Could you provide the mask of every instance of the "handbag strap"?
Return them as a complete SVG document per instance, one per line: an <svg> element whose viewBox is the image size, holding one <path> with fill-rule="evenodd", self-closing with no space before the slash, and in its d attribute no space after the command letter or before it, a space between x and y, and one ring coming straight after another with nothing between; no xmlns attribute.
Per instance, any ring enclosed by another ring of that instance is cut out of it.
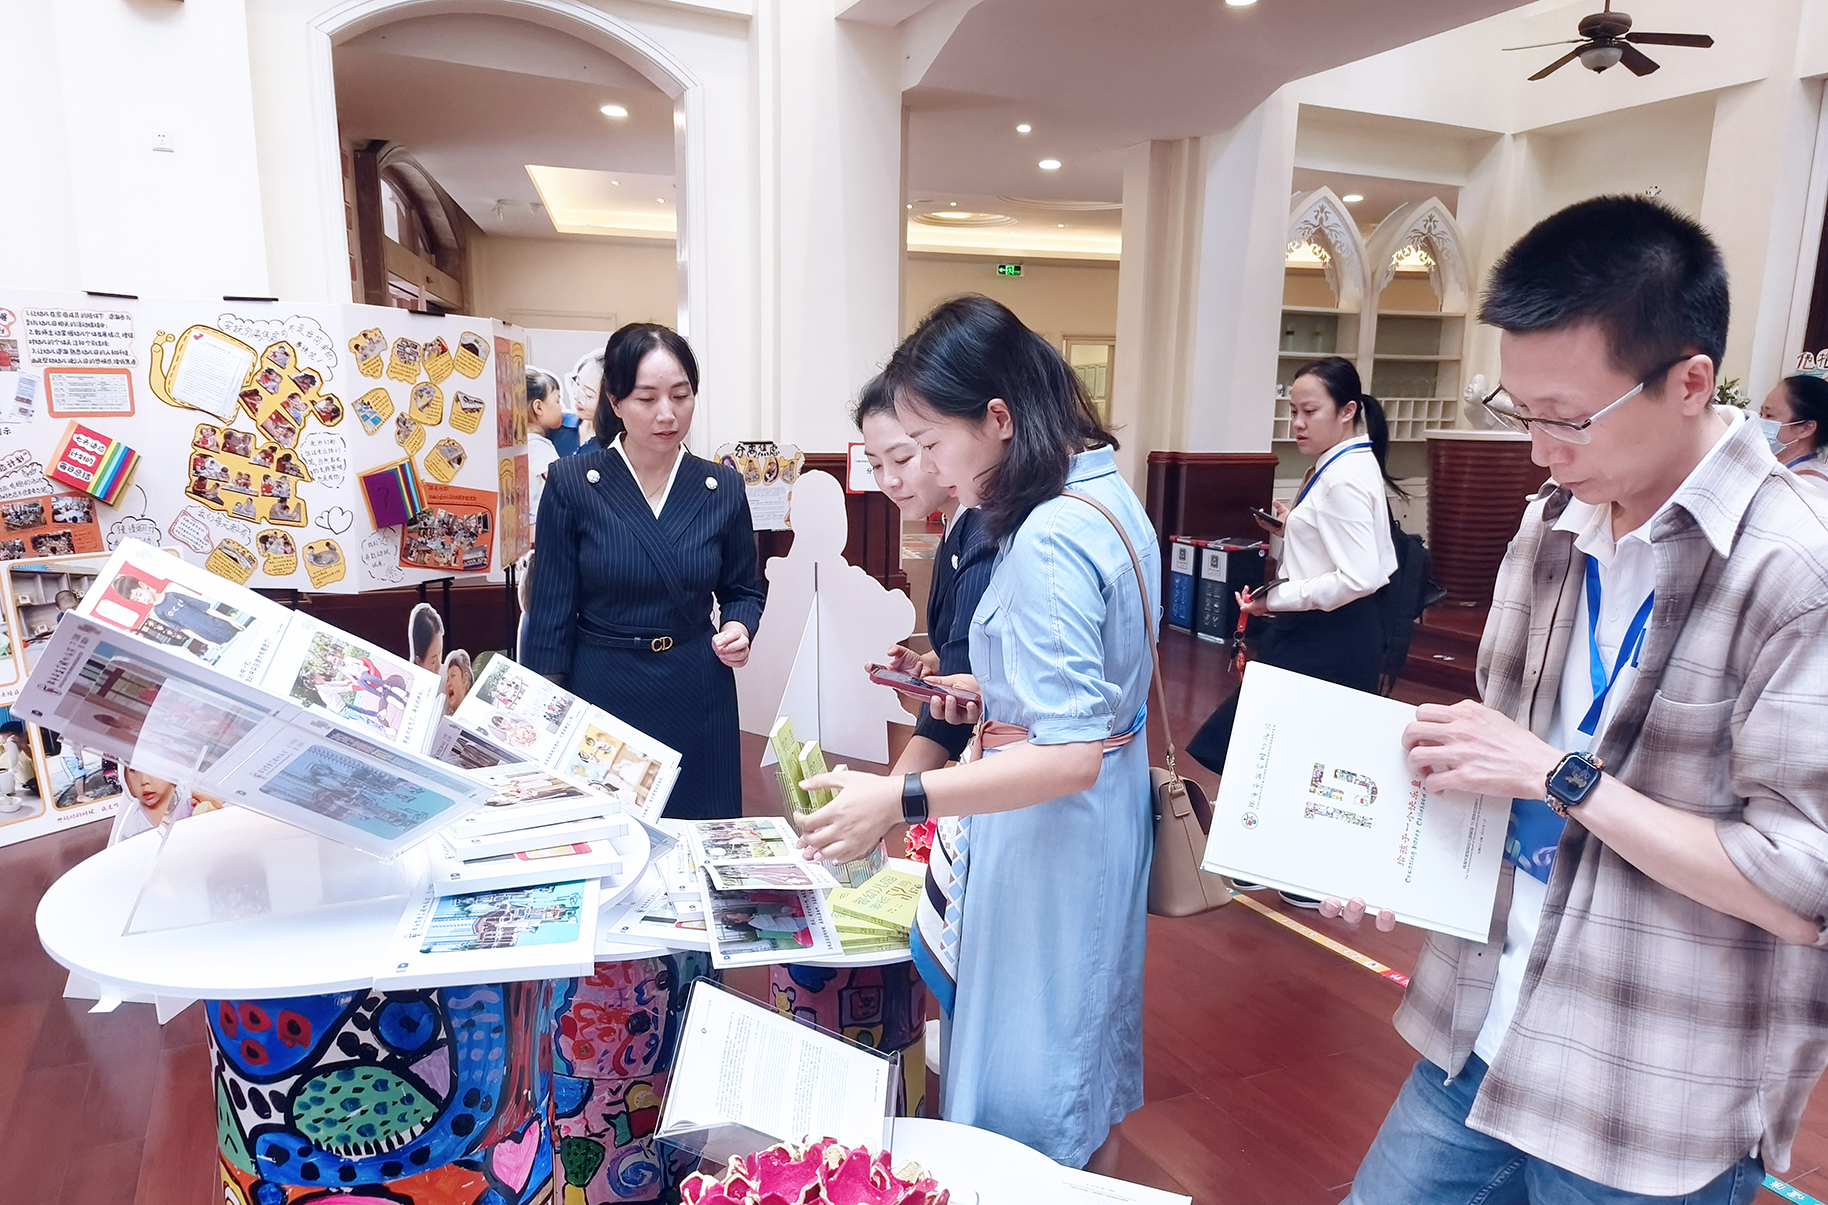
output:
<svg viewBox="0 0 1828 1205"><path fill-rule="evenodd" d="M1158 650L1149 621L1150 603L1139 556L1125 528L1109 508L1088 495L1069 489L1063 491L1063 496L1083 501L1096 509L1107 518L1120 536L1130 557L1141 600L1145 635L1151 653L1153 694L1158 707L1165 741L1165 763L1168 774L1178 783L1181 778L1176 767L1175 743L1172 735Z"/></svg>

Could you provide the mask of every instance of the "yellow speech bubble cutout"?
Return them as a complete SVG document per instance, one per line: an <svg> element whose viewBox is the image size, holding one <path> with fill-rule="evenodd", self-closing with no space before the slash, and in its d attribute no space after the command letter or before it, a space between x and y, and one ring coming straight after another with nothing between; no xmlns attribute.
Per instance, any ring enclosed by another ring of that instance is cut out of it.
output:
<svg viewBox="0 0 1828 1205"><path fill-rule="evenodd" d="M212 573L239 584L245 584L252 575L256 567L256 561L253 553L237 541L225 539L218 543L205 561L205 568Z"/></svg>
<svg viewBox="0 0 1828 1205"><path fill-rule="evenodd" d="M433 383L441 384L451 375L454 365L453 357L448 345L442 336L438 336L423 345L422 358L426 374Z"/></svg>
<svg viewBox="0 0 1828 1205"><path fill-rule="evenodd" d="M371 435L378 431L394 413L394 405L386 389L378 387L364 394L354 405L356 415L365 432Z"/></svg>
<svg viewBox="0 0 1828 1205"><path fill-rule="evenodd" d="M427 426L435 426L443 421L445 400L442 390L434 383L428 381L416 384L411 391L409 412L414 419Z"/></svg>
<svg viewBox="0 0 1828 1205"><path fill-rule="evenodd" d="M416 455L424 443L424 428L407 414L399 414L395 421L395 440L410 455Z"/></svg>
<svg viewBox="0 0 1828 1205"><path fill-rule="evenodd" d="M382 375L387 342L380 328L367 328L348 341L348 345L356 361L357 368L365 377L378 378Z"/></svg>
<svg viewBox="0 0 1828 1205"><path fill-rule="evenodd" d="M403 337L395 340L392 346L392 353L386 368L386 375L393 379L410 384L418 379L422 361L422 348L418 342Z"/></svg>
<svg viewBox="0 0 1828 1205"><path fill-rule="evenodd" d="M333 539L325 539L305 546L303 554L307 573L314 588L322 589L325 585L343 580L347 569L347 562L339 543Z"/></svg>
<svg viewBox="0 0 1828 1205"><path fill-rule="evenodd" d="M292 536L287 532L275 529L265 529L256 536L256 546L262 558L261 572L274 577L288 577L296 572L298 565L297 548Z"/></svg>
<svg viewBox="0 0 1828 1205"><path fill-rule="evenodd" d="M486 409L486 403L480 398L458 390L454 395L450 423L455 430L465 434L477 434Z"/></svg>
<svg viewBox="0 0 1828 1205"><path fill-rule="evenodd" d="M455 358L456 370L466 377L474 379L480 376L490 352L489 337L472 331L463 331L459 337Z"/></svg>
<svg viewBox="0 0 1828 1205"><path fill-rule="evenodd" d="M447 438L437 441L425 456L425 470L441 484L449 484L455 477L467 458L467 450L457 440Z"/></svg>

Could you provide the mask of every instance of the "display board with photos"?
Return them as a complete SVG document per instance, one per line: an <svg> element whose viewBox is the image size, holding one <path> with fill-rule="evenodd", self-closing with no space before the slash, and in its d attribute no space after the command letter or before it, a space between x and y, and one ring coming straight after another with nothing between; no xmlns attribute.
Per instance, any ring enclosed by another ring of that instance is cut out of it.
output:
<svg viewBox="0 0 1828 1205"><path fill-rule="evenodd" d="M529 531L524 343L517 330L494 320L360 305L120 298L0 289L0 561L111 549L127 538L179 547L187 559L232 582L267 588L354 592L465 574L495 578L525 550ZM47 476L74 430L95 446L119 444L139 457L115 506ZM427 486L423 511L377 527L362 487L363 476L405 459Z"/></svg>

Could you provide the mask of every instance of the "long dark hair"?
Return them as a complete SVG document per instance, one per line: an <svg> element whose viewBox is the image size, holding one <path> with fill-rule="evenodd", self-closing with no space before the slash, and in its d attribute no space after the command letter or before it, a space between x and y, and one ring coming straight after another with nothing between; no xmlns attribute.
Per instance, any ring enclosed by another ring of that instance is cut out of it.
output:
<svg viewBox="0 0 1828 1205"><path fill-rule="evenodd" d="M1820 449L1828 444L1828 380L1809 374L1796 374L1783 379L1783 384L1790 401L1794 422L1815 421L1816 428L1812 442L1812 449Z"/></svg>
<svg viewBox="0 0 1828 1205"><path fill-rule="evenodd" d="M1091 405L1080 382L1057 350L1025 325L1006 307L982 295L968 295L945 301L928 314L894 354L884 372L888 392L898 401L908 400L940 416L975 423L982 422L991 399L1002 399L1008 407L1015 430L1002 459L989 473L978 502L988 537L998 541L1013 533L1036 506L1063 492L1073 455L1095 446L1119 446Z"/></svg>
<svg viewBox="0 0 1828 1205"><path fill-rule="evenodd" d="M1381 473L1388 487L1406 498L1406 493L1386 468L1389 443L1388 425L1381 403L1374 397L1363 391L1361 379L1355 367L1343 357L1331 356L1306 363L1299 368L1294 380L1310 375L1318 379L1338 410L1348 403L1357 403L1355 421L1361 422L1369 438Z"/></svg>
<svg viewBox="0 0 1828 1205"><path fill-rule="evenodd" d="M671 328L655 323L630 323L616 330L605 343L603 384L600 390L595 419L597 438L605 449L625 428L611 404L633 393L640 364L648 353L657 349L665 349L679 362L695 395L699 384L699 372L696 360L686 340Z"/></svg>

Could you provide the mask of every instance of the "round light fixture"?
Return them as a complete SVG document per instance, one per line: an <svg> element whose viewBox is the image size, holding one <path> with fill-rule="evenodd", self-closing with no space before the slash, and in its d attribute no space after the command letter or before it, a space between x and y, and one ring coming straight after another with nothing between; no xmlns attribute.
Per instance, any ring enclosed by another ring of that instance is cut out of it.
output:
<svg viewBox="0 0 1828 1205"><path fill-rule="evenodd" d="M1056 227L1061 229L1065 228L1065 223L1058 223Z"/></svg>
<svg viewBox="0 0 1828 1205"><path fill-rule="evenodd" d="M1038 165L1041 170L1048 171L1052 171L1059 170L1063 164L1057 159L1050 158L1041 160Z"/></svg>
<svg viewBox="0 0 1828 1205"><path fill-rule="evenodd" d="M1257 0L1224 0L1227 7L1241 8L1253 6Z"/></svg>
<svg viewBox="0 0 1828 1205"><path fill-rule="evenodd" d="M1586 45L1576 52L1583 66L1595 72L1602 72L1617 64L1622 59L1623 47L1615 44Z"/></svg>
<svg viewBox="0 0 1828 1205"><path fill-rule="evenodd" d="M1001 226L1016 224L1015 217L1003 214L965 210L946 209L932 212L917 213L913 219L917 223L930 226L960 228Z"/></svg>
<svg viewBox="0 0 1828 1205"><path fill-rule="evenodd" d="M666 202L664 198L656 198L656 202L664 205Z"/></svg>
<svg viewBox="0 0 1828 1205"><path fill-rule="evenodd" d="M630 116L627 108L619 104L606 104L600 107L600 111L604 116L616 119L621 119Z"/></svg>
<svg viewBox="0 0 1828 1205"><path fill-rule="evenodd" d="M1032 126L1028 123L1020 123L1015 127L1018 134L1029 134L1032 130Z"/></svg>
<svg viewBox="0 0 1828 1205"><path fill-rule="evenodd" d="M952 207L956 207L958 203L955 201L953 201L948 203Z"/></svg>
<svg viewBox="0 0 1828 1205"><path fill-rule="evenodd" d="M1350 193L1340 197L1344 203L1351 204L1361 202L1365 199L1362 194Z"/></svg>

